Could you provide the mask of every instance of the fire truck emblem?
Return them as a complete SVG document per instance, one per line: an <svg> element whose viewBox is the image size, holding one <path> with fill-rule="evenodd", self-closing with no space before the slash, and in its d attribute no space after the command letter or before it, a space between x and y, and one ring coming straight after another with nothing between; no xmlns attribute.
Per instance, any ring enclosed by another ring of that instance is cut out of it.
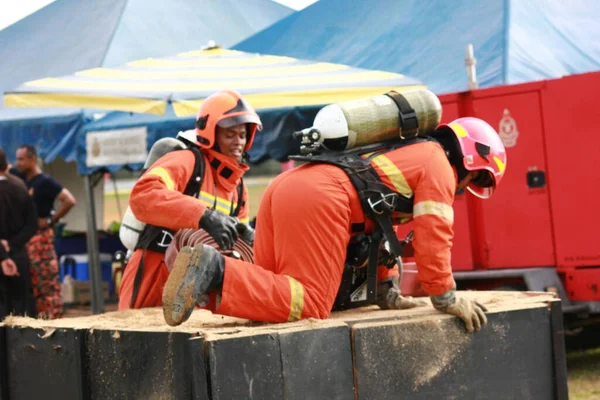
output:
<svg viewBox="0 0 600 400"><path fill-rule="evenodd" d="M508 109L504 109L503 116L499 123L499 135L504 144L507 148L515 146L518 138L519 134L517 127L516 121L512 118Z"/></svg>

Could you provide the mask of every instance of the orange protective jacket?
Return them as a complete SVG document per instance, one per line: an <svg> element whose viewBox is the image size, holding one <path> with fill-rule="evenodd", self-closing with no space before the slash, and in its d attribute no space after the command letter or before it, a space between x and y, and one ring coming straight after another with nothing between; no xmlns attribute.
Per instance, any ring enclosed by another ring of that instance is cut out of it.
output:
<svg viewBox="0 0 600 400"><path fill-rule="evenodd" d="M256 320L279 322L304 318L325 318L329 315L339 288L346 258L346 250L352 234L352 225L366 221L358 195L345 172L339 168L331 165L318 164L301 166L278 176L268 187L263 197L257 218L255 244L255 265L227 258L221 300L217 313ZM375 157L371 162L384 183L396 191L407 196L414 196L413 214L397 216L397 223L414 220L414 248L420 283L429 295L443 294L454 286L450 262L453 216L452 205L457 182L455 174L441 146L434 142L424 142L396 149ZM374 223L366 220L367 231L372 230Z"/></svg>
<svg viewBox="0 0 600 400"><path fill-rule="evenodd" d="M137 181L130 195L130 206L137 219L148 224L166 228L175 232L184 228L198 228L200 219L206 208L215 209L230 216L235 210L238 202L238 185L242 176L249 168L245 165L239 164L231 158L212 150L202 150L205 166L201 189L198 198L182 194L194 172L195 160L192 151L176 151L168 153L155 162ZM133 308L161 306L162 290L168 276L163 253L145 250L143 276ZM124 272L119 295L119 309L129 308L133 292L134 280L142 257L143 249L137 249L132 256ZM248 223L248 194L245 184L243 188L242 204L238 216L241 222Z"/></svg>

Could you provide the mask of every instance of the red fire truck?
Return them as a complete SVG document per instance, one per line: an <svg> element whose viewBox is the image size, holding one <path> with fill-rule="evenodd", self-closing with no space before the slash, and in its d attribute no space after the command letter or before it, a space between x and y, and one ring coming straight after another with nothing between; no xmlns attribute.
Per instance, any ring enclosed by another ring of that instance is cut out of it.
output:
<svg viewBox="0 0 600 400"><path fill-rule="evenodd" d="M600 136L596 126L599 116L600 73L587 73L557 79L477 90L440 96L443 106L443 123L460 117L471 116L482 118L497 129L507 149L507 171L500 188L491 199L483 201L469 195L457 194L455 204L455 237L452 256L454 275L459 289L507 289L557 292L562 299L565 324L570 327L583 326L600 317L600 215L595 207L600 207ZM409 266L403 288L414 293L419 292ZM400 228L401 235L410 230L409 226Z"/></svg>

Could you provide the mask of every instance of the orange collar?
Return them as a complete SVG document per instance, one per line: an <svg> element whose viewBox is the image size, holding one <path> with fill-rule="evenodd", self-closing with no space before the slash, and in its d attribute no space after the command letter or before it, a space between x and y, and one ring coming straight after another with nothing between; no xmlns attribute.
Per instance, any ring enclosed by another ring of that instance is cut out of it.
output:
<svg viewBox="0 0 600 400"><path fill-rule="evenodd" d="M239 183L243 175L249 170L249 166L238 162L234 159L216 151L211 149L205 150L214 176L218 186L220 186L224 188L226 192L233 192Z"/></svg>

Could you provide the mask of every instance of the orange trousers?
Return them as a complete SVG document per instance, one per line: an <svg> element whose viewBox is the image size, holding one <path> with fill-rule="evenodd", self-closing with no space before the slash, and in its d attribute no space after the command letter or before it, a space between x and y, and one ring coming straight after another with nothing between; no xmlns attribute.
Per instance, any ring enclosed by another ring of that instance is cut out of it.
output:
<svg viewBox="0 0 600 400"><path fill-rule="evenodd" d="M346 256L346 249L351 237L351 222L362 222L362 212L358 197L346 174L338 168L326 165L305 165L280 175L269 185L263 196L256 221L255 252L255 265L226 257L225 270L221 302L215 313L249 319L270 322L281 322L297 320L303 318L325 318L329 316L340 285Z"/></svg>
<svg viewBox="0 0 600 400"><path fill-rule="evenodd" d="M126 266L119 292L119 300L118 309L123 310L133 308L157 307L162 305L162 291L168 277L168 271L164 261L165 255L161 253L147 250L144 255L144 260L143 275L136 299L132 308L130 303L133 293L134 282L139 266L143 250L139 249L134 252Z"/></svg>

